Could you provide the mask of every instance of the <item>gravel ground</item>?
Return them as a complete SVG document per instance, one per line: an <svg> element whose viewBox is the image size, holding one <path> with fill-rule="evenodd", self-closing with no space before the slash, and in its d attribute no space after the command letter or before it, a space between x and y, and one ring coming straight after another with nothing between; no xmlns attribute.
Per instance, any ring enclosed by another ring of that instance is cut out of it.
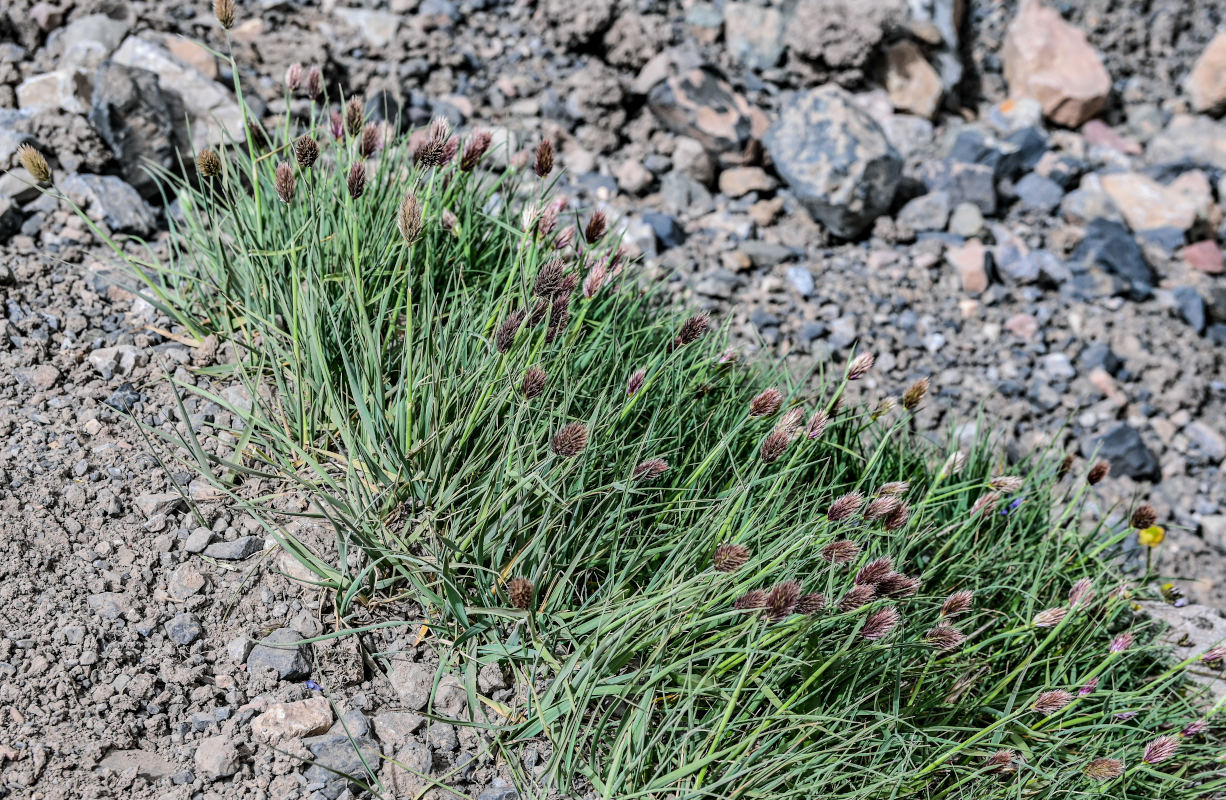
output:
<svg viewBox="0 0 1226 800"><path fill-rule="evenodd" d="M1169 531L1159 561L1194 604L1160 614L1202 638L1226 623L1226 427L1226 277L1220 274L1226 123L1199 111L1185 80L1226 19L1226 6L1186 0L1053 4L1101 52L1111 88L1094 121L1069 127L1042 121L1037 106L1008 100L1003 52L1018 2L971 2L957 42L941 34L944 2L910 3L932 14L832 0L799 0L785 9L732 2L405 0L354 7L266 0L244 4L232 38L253 109L270 121L305 107L282 97L281 76L294 60L321 67L330 86L361 91L375 107L398 106L413 125L441 113L463 128L494 128L508 155L545 135L556 143L572 208L605 207L620 217L645 273L731 326L746 350L783 353L799 374L855 348L879 356L862 397L876 403L928 375L934 387L920 420L926 430L966 437L988 425L1012 458L1050 444L1112 460L1113 478L1099 488L1103 515L1142 498L1156 504ZM193 369L228 358L224 349L179 343L149 305L130 293L86 228L65 208L0 175L0 588L5 635L0 640L0 797L334 798L352 790L313 762L360 772L349 737L479 800L512 800L511 772L485 737L424 716L439 656L407 628L299 646L295 642L333 629L326 602L290 577L298 573L256 523L205 492L179 464L165 468L123 409L153 428L189 425L204 432L228 424L220 408L192 403L179 421L165 376L204 381ZM160 195L135 164L195 145L177 119L222 119L235 108L225 67L181 38L221 43L206 2L13 2L0 12L0 168L26 140L48 153L59 185L108 229L157 238L163 225ZM852 136L857 186L888 191L878 214L829 216L803 178L814 165L786 152L795 108L822 114L833 142ZM946 86L943 102L886 66L916 50L936 67L926 87ZM400 796L445 796L411 773L384 765L380 776ZM445 683L433 710L443 717L465 717L463 694ZM480 691L505 700L516 690L494 671L481 674ZM545 752L529 749L519 767L531 773ZM416 608L396 608L387 617L414 619ZM327 548L323 531L300 531ZM251 647L270 638L286 648Z"/></svg>

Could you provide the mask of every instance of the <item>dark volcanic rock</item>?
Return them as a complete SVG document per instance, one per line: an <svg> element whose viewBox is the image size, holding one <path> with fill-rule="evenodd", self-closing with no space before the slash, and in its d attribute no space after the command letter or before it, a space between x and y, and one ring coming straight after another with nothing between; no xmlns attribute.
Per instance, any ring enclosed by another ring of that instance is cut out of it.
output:
<svg viewBox="0 0 1226 800"><path fill-rule="evenodd" d="M796 95L767 131L763 141L773 160L776 168L808 210L838 236L852 237L860 233L877 217L889 211L902 170L902 160L875 121L857 105L848 93L836 86L828 85Z"/></svg>
<svg viewBox="0 0 1226 800"><path fill-rule="evenodd" d="M167 169L174 167L175 142L174 138L175 118L170 105L161 91L157 75L146 70L108 62L101 64L95 78L89 121L111 149L120 168L121 177L147 199L158 195L156 183L147 171L146 160Z"/></svg>
<svg viewBox="0 0 1226 800"><path fill-rule="evenodd" d="M712 69L699 68L665 79L652 88L648 95L648 104L660 121L675 133L697 139L709 152L739 155L753 139L759 138L766 128L767 120L761 111L753 107Z"/></svg>
<svg viewBox="0 0 1226 800"><path fill-rule="evenodd" d="M1074 253L1073 260L1087 267L1096 266L1128 282L1132 299L1142 300L1150 296L1156 277L1140 248L1126 227L1118 222L1101 218L1093 220L1088 226L1085 237Z"/></svg>
<svg viewBox="0 0 1226 800"><path fill-rule="evenodd" d="M1138 431L1126 424L1121 423L1094 442L1098 449L1098 456L1110 463L1112 473L1118 475L1126 475L1132 478L1155 481L1160 480L1161 472L1158 460L1142 440Z"/></svg>
<svg viewBox="0 0 1226 800"><path fill-rule="evenodd" d="M301 635L289 628L282 628L272 632L267 638L252 648L247 660L248 670L254 670L266 667L274 670L282 680L301 680L309 676L311 667L310 645L300 643L302 639Z"/></svg>

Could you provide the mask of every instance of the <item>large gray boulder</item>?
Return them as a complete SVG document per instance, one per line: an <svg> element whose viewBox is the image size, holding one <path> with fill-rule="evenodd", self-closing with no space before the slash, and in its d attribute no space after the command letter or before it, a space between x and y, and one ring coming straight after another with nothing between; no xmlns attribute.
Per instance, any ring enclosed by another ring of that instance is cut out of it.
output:
<svg viewBox="0 0 1226 800"><path fill-rule="evenodd" d="M889 211L901 174L903 161L874 120L856 104L850 94L835 85L826 85L794 96L767 131L763 140L777 171L812 215L839 237L855 237L877 217Z"/></svg>

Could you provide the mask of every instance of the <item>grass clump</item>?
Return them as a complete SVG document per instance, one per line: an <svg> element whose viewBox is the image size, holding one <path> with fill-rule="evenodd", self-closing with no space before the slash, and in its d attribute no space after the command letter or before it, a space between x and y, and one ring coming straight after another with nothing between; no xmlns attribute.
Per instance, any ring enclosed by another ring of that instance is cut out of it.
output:
<svg viewBox="0 0 1226 800"><path fill-rule="evenodd" d="M543 774L518 774L523 793L595 791L600 797L1063 797L1072 794L1165 798L1202 796L1221 785L1198 696L1140 618L1111 559L1128 532L1082 525L1081 506L1091 487L1044 453L999 474L1001 457L985 442L965 453L937 449L911 432L910 418L928 393L927 381L902 389L902 407L858 408L848 399L874 362L864 353L842 368L795 378L770 361L741 362L706 315L678 313L636 279L601 214L575 215L551 192L552 148L501 154L481 132L462 141L441 121L408 138L366 121L357 98L330 105L317 71L296 70L286 91L305 86L309 115L270 132L252 123L243 144L200 153L192 180L161 176L178 205L166 258L123 256L146 278L151 298L191 336L229 342L236 357L209 372L245 386L249 409L189 384L180 389L229 408L241 422L208 447L186 428L178 445L206 477L262 518L332 595L340 625L370 619L375 602L397 597L417 605L426 635L466 683L476 718L519 771L518 744L548 741ZM331 560L284 533L272 496L246 490L270 481L306 494L337 537ZM503 665L520 689L513 703L478 697L475 673L488 662Z"/></svg>

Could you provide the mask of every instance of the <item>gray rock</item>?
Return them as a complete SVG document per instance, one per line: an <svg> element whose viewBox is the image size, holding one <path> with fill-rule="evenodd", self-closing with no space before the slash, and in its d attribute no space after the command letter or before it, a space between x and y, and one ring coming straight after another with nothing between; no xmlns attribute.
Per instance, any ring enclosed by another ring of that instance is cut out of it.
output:
<svg viewBox="0 0 1226 800"><path fill-rule="evenodd" d="M134 504L145 516L149 517L159 514L166 514L179 508L184 500L178 492L165 492L163 493L141 495L134 499Z"/></svg>
<svg viewBox="0 0 1226 800"><path fill-rule="evenodd" d="M202 627L195 614L184 612L175 616L164 625L168 637L176 643L185 646L190 645L199 638L202 633Z"/></svg>
<svg viewBox="0 0 1226 800"><path fill-rule="evenodd" d="M1027 174L1016 184L1015 189L1022 209L1044 212L1050 212L1058 207L1064 196L1064 191L1057 182L1033 172Z"/></svg>
<svg viewBox="0 0 1226 800"><path fill-rule="evenodd" d="M420 743L407 743L395 751L394 761L388 761L383 764L381 777L388 790L396 797L417 797L430 784L428 779L431 771L432 755L429 747Z"/></svg>
<svg viewBox="0 0 1226 800"><path fill-rule="evenodd" d="M239 755L233 737L223 735L211 737L201 740L197 747L193 760L198 774L208 781L213 781L235 774L239 768Z"/></svg>
<svg viewBox="0 0 1226 800"><path fill-rule="evenodd" d="M1088 225L1085 237L1074 253L1073 260L1085 267L1096 266L1109 273L1117 276L1128 284L1130 296L1135 300L1143 300L1151 295L1156 276L1128 229L1121 223L1104 219L1096 219Z"/></svg>
<svg viewBox="0 0 1226 800"><path fill-rule="evenodd" d="M787 269L786 273L789 280L798 293L803 297L807 298L811 296L815 287L814 279L812 273L806 268L799 266L792 266Z"/></svg>
<svg viewBox="0 0 1226 800"><path fill-rule="evenodd" d="M499 778L495 778L489 788L479 794L477 800L517 800L519 796L517 790L505 781Z"/></svg>
<svg viewBox="0 0 1226 800"><path fill-rule="evenodd" d="M683 243L686 237L684 231L673 216L659 212L647 211L642 214L642 219L650 227L659 243L665 249L675 247Z"/></svg>
<svg viewBox="0 0 1226 800"><path fill-rule="evenodd" d="M1160 465L1151 450L1144 443L1138 431L1125 423L1121 423L1106 434L1095 441L1099 457L1110 463L1112 474L1129 476L1134 479L1156 481L1161 478Z"/></svg>
<svg viewBox="0 0 1226 800"><path fill-rule="evenodd" d="M1012 178L1019 174L1022 168L1022 152L1019 146L998 138L986 130L976 126L967 126L958 132L948 154L948 159L954 162L980 165L989 167L995 179Z"/></svg>
<svg viewBox="0 0 1226 800"><path fill-rule="evenodd" d="M122 177L145 198L158 197L158 187L145 162L150 162L167 169L175 167L175 116L161 91L157 76L145 70L105 61L95 76L89 120L113 152Z"/></svg>
<svg viewBox="0 0 1226 800"><path fill-rule="evenodd" d="M302 637L296 632L288 628L282 628L272 632L269 636L252 648L246 662L249 671L266 668L271 668L283 680L300 680L309 677L311 666L311 650L309 644L300 644Z"/></svg>
<svg viewBox="0 0 1226 800"><path fill-rule="evenodd" d="M740 95L712 68L698 68L667 78L654 86L648 94L648 106L665 126L677 134L698 140L709 153L742 153L751 139L760 135L766 124L765 116Z"/></svg>
<svg viewBox="0 0 1226 800"><path fill-rule="evenodd" d="M17 202L12 198L0 196L0 242L5 242L20 230L23 222L23 218Z"/></svg>
<svg viewBox="0 0 1226 800"><path fill-rule="evenodd" d="M917 176L929 191L946 191L952 206L964 203L973 203L984 215L991 216L996 212L997 204L994 175L992 168L979 164L955 162L947 159L926 162L920 166Z"/></svg>
<svg viewBox="0 0 1226 800"><path fill-rule="evenodd" d="M703 184L684 173L675 170L666 174L661 178L659 191L666 210L675 216L699 216L708 212L713 208L713 199L711 194Z"/></svg>
<svg viewBox="0 0 1226 800"><path fill-rule="evenodd" d="M948 228L949 232L965 238L977 237L982 231L984 226L984 218L982 213L976 205L972 203L964 202L957 205L949 219Z"/></svg>
<svg viewBox="0 0 1226 800"><path fill-rule="evenodd" d="M917 197L907 202L898 213L897 221L916 231L923 232L944 230L949 219L951 207L949 194L944 191L935 191Z"/></svg>
<svg viewBox="0 0 1226 800"><path fill-rule="evenodd" d="M1081 352L1078 359L1083 369L1089 371L1100 367L1109 374L1115 376L1123 366L1122 360L1104 343L1094 343L1085 347Z"/></svg>
<svg viewBox="0 0 1226 800"><path fill-rule="evenodd" d="M104 619L117 619L122 615L124 608L128 606L127 598L123 594L114 592L102 592L88 596L87 603L90 609Z"/></svg>
<svg viewBox="0 0 1226 800"><path fill-rule="evenodd" d="M48 43L59 46L62 59L73 67L94 68L117 48L132 27L126 18L117 19L105 14L90 14L74 20L54 33Z"/></svg>
<svg viewBox="0 0 1226 800"><path fill-rule="evenodd" d="M1177 305L1180 315L1198 334L1203 333L1206 327L1206 311L1204 299L1194 287L1185 286L1174 288L1172 295Z"/></svg>
<svg viewBox="0 0 1226 800"><path fill-rule="evenodd" d="M784 47L782 39L784 22L782 13L771 6L763 7L741 2L728 2L724 7L724 36L726 49L737 61L757 69L766 69L776 65L783 53Z"/></svg>
<svg viewBox="0 0 1226 800"><path fill-rule="evenodd" d="M114 232L123 232L146 236L154 232L156 228L156 218L153 211L133 187L117 176L77 174L59 180L57 186L92 219L102 223Z"/></svg>
<svg viewBox="0 0 1226 800"><path fill-rule="evenodd" d="M1226 459L1226 438L1205 423L1197 420L1189 423L1182 431L1199 452L1209 461L1213 463L1219 463Z"/></svg>
<svg viewBox="0 0 1226 800"><path fill-rule="evenodd" d="M216 542L207 546L203 551L203 555L221 560L242 560L262 550L264 541L261 537L247 536L230 541Z"/></svg>
<svg viewBox="0 0 1226 800"><path fill-rule="evenodd" d="M213 532L207 528L201 527L194 530L188 535L184 541L183 548L187 553L200 553L210 544L214 536Z"/></svg>
<svg viewBox="0 0 1226 800"><path fill-rule="evenodd" d="M766 132L763 141L773 160L776 169L811 214L835 234L842 237L854 237L890 208L902 170L902 159L874 120L860 108L846 91L833 84L797 94L785 104L778 118Z"/></svg>
<svg viewBox="0 0 1226 800"><path fill-rule="evenodd" d="M312 754L314 763L305 771L308 783L330 785L339 793L349 781L335 773L341 773L369 783L383 760L376 742L366 736L352 738L344 734L337 735L330 732L321 736L305 738L301 741Z"/></svg>
<svg viewBox="0 0 1226 800"><path fill-rule="evenodd" d="M747 255L755 268L762 269L768 269L778 264L795 259L798 254L794 249L782 244L751 239L741 243L738 249Z"/></svg>

